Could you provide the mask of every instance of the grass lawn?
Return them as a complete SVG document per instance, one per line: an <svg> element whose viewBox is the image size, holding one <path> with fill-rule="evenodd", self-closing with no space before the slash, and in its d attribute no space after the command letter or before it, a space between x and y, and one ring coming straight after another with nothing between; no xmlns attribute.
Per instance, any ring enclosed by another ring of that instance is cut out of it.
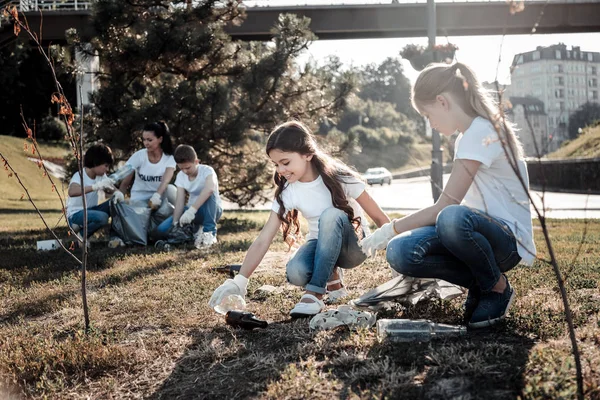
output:
<svg viewBox="0 0 600 400"><path fill-rule="evenodd" d="M88 295L93 332L88 336L83 335L79 272L69 257L59 251L41 253L35 250L35 241L50 236L38 227L36 215L16 212L10 215L9 229L0 230L0 398L25 398L114 399L137 398L165 399L178 398L288 398L317 399L348 398L441 399L574 398L575 371L561 303L551 268L539 261L531 268L519 267L508 274L517 291L517 298L506 323L489 331L472 332L465 338L441 342L398 344L378 343L374 329L353 332L341 327L334 331L311 332L307 320L291 321L287 314L303 292L285 284L285 261L289 255L280 237L251 279L247 298L250 311L271 323L266 330L242 331L226 326L224 319L206 306L211 293L227 276L210 269L226 263L239 262L266 219L267 213L226 213L219 226L219 244L207 251L180 248L167 253L141 247L113 251L98 243L92 244L88 277ZM586 398L600 398L600 252L600 221L549 221L553 243L563 271L569 276L566 284L574 314L584 372ZM425 318L452 324L461 323L461 299L425 302L407 309L399 308L379 313L378 318ZM345 281L354 298L391 277L383 258L373 259L346 274ZM263 294L255 290L265 283L284 288L276 294ZM548 258L539 229L535 231L540 258Z"/></svg>

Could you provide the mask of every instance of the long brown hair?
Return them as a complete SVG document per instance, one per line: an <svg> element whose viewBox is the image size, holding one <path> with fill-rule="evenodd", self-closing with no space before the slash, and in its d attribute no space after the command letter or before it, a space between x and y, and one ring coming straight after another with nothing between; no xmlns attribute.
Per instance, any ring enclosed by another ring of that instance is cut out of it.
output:
<svg viewBox="0 0 600 400"><path fill-rule="evenodd" d="M493 124L503 145L508 145L511 151L506 152L514 157L514 161L523 157L522 146L511 124L506 121L502 122L503 117L499 105L482 86L472 70L467 65L458 62L452 65L441 63L428 65L420 74L413 87L411 96L413 107L418 110L424 105L433 103L437 96L443 93L449 93L463 111L472 116L479 116L488 120Z"/></svg>
<svg viewBox="0 0 600 400"><path fill-rule="evenodd" d="M361 180L360 176L353 170L341 162L324 153L318 146L315 138L307 126L297 121L290 121L279 125L273 130L268 139L266 147L267 156L273 148L285 152L292 152L304 155L312 155L311 164L315 167L332 196L332 202L334 207L344 211L357 230L361 223L359 216L355 218L353 209L347 200L342 183L354 180L349 178L355 178ZM287 186L287 179L275 171L274 176L274 181L276 185L276 200L280 206L278 216L282 222L283 240L292 247L295 238L301 235L297 209L290 210L286 213L282 198L282 193ZM290 232L293 227L294 232Z"/></svg>

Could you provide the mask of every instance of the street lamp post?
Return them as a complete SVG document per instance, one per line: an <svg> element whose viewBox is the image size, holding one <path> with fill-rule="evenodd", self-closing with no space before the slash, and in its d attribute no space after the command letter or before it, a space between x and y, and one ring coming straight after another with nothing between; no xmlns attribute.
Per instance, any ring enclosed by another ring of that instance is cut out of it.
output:
<svg viewBox="0 0 600 400"><path fill-rule="evenodd" d="M431 134L432 140L432 159L430 176L431 174L431 183L433 200L436 202L442 193L443 187L443 162L440 135L438 131L432 128L427 119L426 121L427 137ZM427 0L428 24L428 32L429 48L434 49L435 44L437 29L435 0ZM434 50L434 61L439 62L437 51Z"/></svg>

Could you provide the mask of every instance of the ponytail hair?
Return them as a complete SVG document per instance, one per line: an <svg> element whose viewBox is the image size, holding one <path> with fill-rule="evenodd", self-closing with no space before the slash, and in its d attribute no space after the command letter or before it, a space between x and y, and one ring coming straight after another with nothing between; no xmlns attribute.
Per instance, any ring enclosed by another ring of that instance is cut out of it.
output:
<svg viewBox="0 0 600 400"><path fill-rule="evenodd" d="M322 151L317 144L314 136L307 126L298 121L290 121L279 125L272 132L267 140L266 151L267 155L275 149L285 152L292 152L304 155L312 155L311 162L322 178L325 185L331 193L333 206L345 212L349 219L353 224L356 231L361 225L361 218L354 216L354 211L347 199L342 183L355 179L362 180L357 172ZM301 238L300 225L298 218L298 210L294 209L286 212L282 198L282 193L287 186L287 180L275 170L274 179L276 187L275 197L279 207L278 217L282 223L283 240L291 247L297 238Z"/></svg>
<svg viewBox="0 0 600 400"><path fill-rule="evenodd" d="M472 69L463 63L457 62L451 65L440 63L429 64L420 74L412 88L411 100L414 108L419 111L422 106L433 103L437 96L443 93L449 93L452 98L465 113L474 117L479 116L488 120L493 124L503 145L507 145L510 149L507 153L518 159L523 157L522 146L514 131L512 124L507 121L502 125L503 114L497 101L483 88Z"/></svg>
<svg viewBox="0 0 600 400"><path fill-rule="evenodd" d="M145 125L143 129L145 131L152 131L157 138L163 138L161 144L161 148L165 154L169 155L173 155L173 146L171 137L169 129L167 125L164 121L160 121L151 123Z"/></svg>

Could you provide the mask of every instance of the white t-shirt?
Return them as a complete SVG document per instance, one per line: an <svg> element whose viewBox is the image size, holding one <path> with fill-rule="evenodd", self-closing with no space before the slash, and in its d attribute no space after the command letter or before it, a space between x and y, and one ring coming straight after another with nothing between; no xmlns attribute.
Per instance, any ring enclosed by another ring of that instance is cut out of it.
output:
<svg viewBox="0 0 600 400"><path fill-rule="evenodd" d="M76 197L68 197L66 206L67 210L67 218L69 218L74 214L79 211L83 210L83 205L82 196L78 196ZM98 191L93 191L86 194L86 202L87 208L93 207L98 205ZM102 179L107 177L106 175L98 176L94 179L90 178L84 168L84 186L91 186L98 181ZM73 184L81 185L79 171L74 174L69 183L69 187Z"/></svg>
<svg viewBox="0 0 600 400"><path fill-rule="evenodd" d="M131 189L131 201L148 201L161 185L162 178L167 168L175 168L176 164L173 156L164 153L159 161L155 164L150 162L148 158L147 149L142 149L133 154L126 163L132 166L136 170L134 183Z"/></svg>
<svg viewBox="0 0 600 400"><path fill-rule="evenodd" d="M308 222L309 232L305 240L318 239L318 224L321 214L327 209L333 207L332 196L330 191L325 185L321 176L311 182L303 182L297 181L286 185L281 195L286 212L296 208ZM365 190L365 184L359 180L353 177L347 177L345 182L341 183L349 203L353 207L355 217L361 217L361 222L365 235L370 234L368 223L363 213L362 209L355 199L359 197ZM280 207L276 199L273 202L272 211L278 214Z"/></svg>
<svg viewBox="0 0 600 400"><path fill-rule="evenodd" d="M219 206L221 205L221 201L218 188L218 179L216 173L212 167L200 164L198 166L197 176L192 180L182 171L178 172L175 182L176 187L185 189L189 194L189 198L187 204L188 206L192 206L195 202L205 186L206 180L212 174L215 185L214 192Z"/></svg>
<svg viewBox="0 0 600 400"><path fill-rule="evenodd" d="M510 227L517 240L518 252L522 259L522 263L529 265L533 263L536 252L533 235L530 205L528 197L519 179L513 170L506 156L498 135L490 121L480 117L476 117L465 133L459 135L456 141L455 159L467 159L482 162L468 191L461 204L480 210L492 216L505 221ZM520 174L529 190L529 184L527 166L524 160L520 159L517 163Z"/></svg>

